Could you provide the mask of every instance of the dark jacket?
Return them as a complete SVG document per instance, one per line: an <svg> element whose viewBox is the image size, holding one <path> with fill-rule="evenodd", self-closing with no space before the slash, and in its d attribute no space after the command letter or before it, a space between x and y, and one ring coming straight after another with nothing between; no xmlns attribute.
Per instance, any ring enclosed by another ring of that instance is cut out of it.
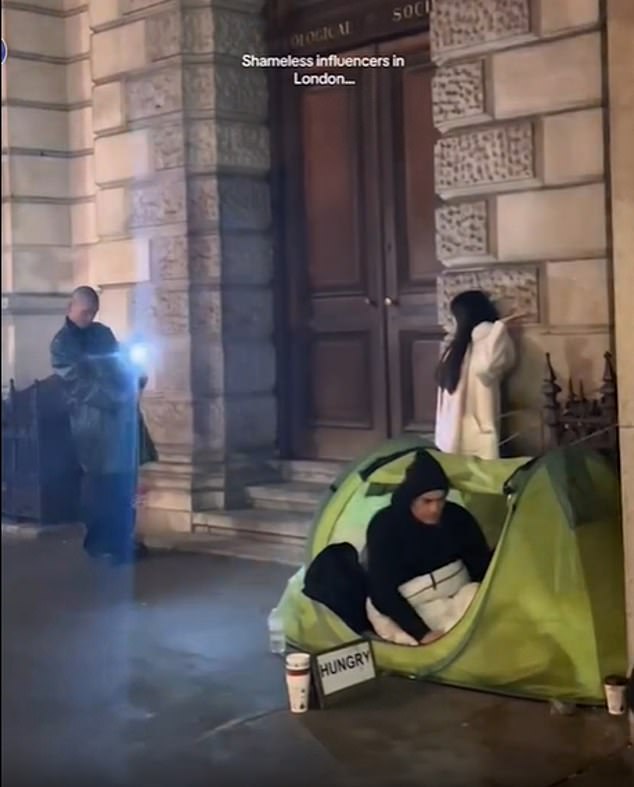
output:
<svg viewBox="0 0 634 787"><path fill-rule="evenodd" d="M391 505L378 512L369 525L367 541L369 593L375 607L399 625L401 629L420 642L429 629L399 590L400 585L416 577L430 573L456 560L462 560L473 582L481 582L491 560L491 552L477 522L467 510L449 501L445 507L441 522L436 525L424 525L417 521L407 507Z"/></svg>
<svg viewBox="0 0 634 787"><path fill-rule="evenodd" d="M85 472L102 474L136 472L139 462L139 442L138 377L120 353L118 342L109 328L99 323L94 323L82 330L68 319L54 338L50 347L51 361L54 372L63 380L73 437L79 461Z"/></svg>

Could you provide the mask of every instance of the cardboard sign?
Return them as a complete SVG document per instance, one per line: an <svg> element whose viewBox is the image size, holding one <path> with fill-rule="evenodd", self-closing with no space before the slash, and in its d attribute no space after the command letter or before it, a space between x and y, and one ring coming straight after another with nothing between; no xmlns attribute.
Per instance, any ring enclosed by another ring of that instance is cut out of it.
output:
<svg viewBox="0 0 634 787"><path fill-rule="evenodd" d="M318 654L313 658L313 668L314 680L320 704L323 707L336 703L343 699L367 693L373 688L376 682L376 670L371 641L361 639Z"/></svg>

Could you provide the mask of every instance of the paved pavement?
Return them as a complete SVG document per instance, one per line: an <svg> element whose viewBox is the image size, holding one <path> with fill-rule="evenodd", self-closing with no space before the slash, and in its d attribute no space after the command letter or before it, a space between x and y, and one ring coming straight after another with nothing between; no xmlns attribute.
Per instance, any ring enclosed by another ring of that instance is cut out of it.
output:
<svg viewBox="0 0 634 787"><path fill-rule="evenodd" d="M279 596L290 571L282 566L200 555L160 554L134 568L113 568L87 561L71 531L62 538L26 539L4 534L2 549L2 785L8 787L49 785L105 787L197 787L208 786L387 787L543 787L564 784L573 776L575 787L616 787L634 784L634 757L625 749L626 723L595 709L570 716L552 715L547 704L513 700L395 678L381 679L376 696L341 708L294 717L286 711L281 659L267 653L266 615Z"/></svg>

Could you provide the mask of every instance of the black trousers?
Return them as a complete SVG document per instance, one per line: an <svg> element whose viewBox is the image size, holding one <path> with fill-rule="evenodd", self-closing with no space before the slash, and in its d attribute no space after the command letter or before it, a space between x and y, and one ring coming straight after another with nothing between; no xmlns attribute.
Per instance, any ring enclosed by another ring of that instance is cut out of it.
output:
<svg viewBox="0 0 634 787"><path fill-rule="evenodd" d="M86 529L86 535L84 541L84 548L91 556L110 555L123 559L131 557L134 549L135 504L137 475L132 473L96 474L89 473L84 476L83 499L83 519Z"/></svg>

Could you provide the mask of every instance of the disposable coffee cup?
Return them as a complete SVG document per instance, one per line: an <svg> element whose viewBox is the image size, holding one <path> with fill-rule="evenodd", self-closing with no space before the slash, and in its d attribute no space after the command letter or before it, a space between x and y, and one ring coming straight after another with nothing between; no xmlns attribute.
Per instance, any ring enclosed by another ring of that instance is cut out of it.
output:
<svg viewBox="0 0 634 787"><path fill-rule="evenodd" d="M290 709L292 713L303 713L308 711L310 687L310 655L305 653L293 653L286 656L286 680L288 692Z"/></svg>
<svg viewBox="0 0 634 787"><path fill-rule="evenodd" d="M623 715L626 710L626 700L627 682L625 678L620 676L612 675L605 678L604 687L608 711L609 715Z"/></svg>

